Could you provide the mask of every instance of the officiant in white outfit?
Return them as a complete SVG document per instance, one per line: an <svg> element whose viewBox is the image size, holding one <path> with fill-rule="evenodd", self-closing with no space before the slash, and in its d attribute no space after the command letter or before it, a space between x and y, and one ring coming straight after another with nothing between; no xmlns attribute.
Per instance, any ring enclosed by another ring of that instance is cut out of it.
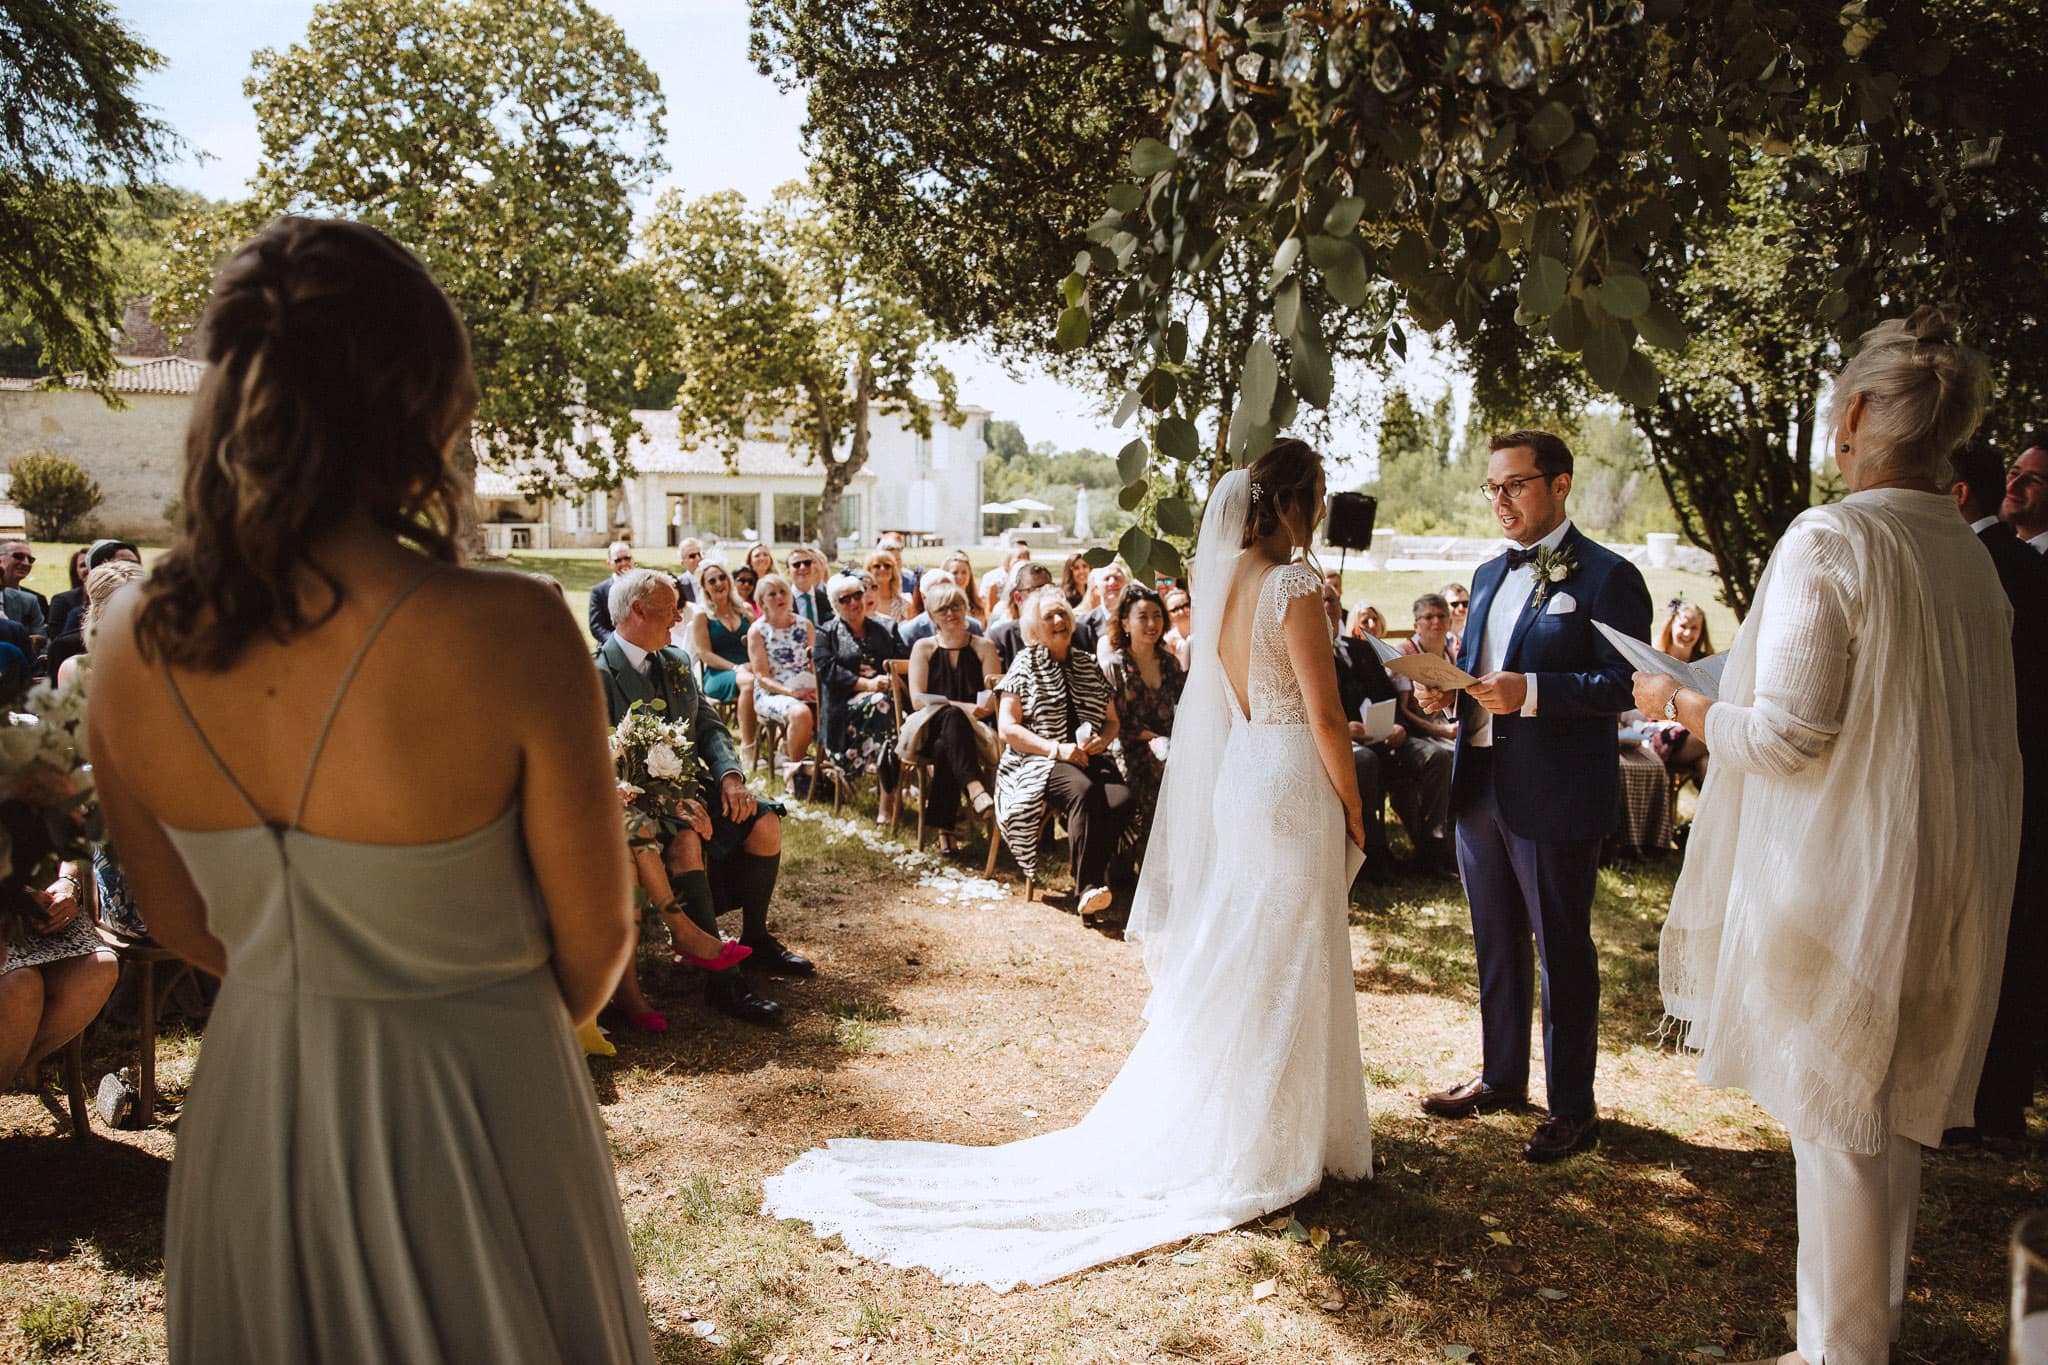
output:
<svg viewBox="0 0 2048 1365"><path fill-rule="evenodd" d="M1872 330L1834 385L1832 425L1848 498L1801 513L1771 557L1714 702L1658 674L1635 675L1637 705L1704 737L1713 759L1661 944L1665 1007L1700 1054L1701 1081L1746 1090L1788 1128L1795 1157L1798 1227L1796 1348L1780 1365L1883 1365L1898 1335L1918 1201L1921 1149L1969 1122L1996 1001L2018 849L2020 794L2008 604L1990 559L1941 489L1946 457L1976 428L1986 383L1985 359L1958 343L1951 317L1928 307Z"/></svg>

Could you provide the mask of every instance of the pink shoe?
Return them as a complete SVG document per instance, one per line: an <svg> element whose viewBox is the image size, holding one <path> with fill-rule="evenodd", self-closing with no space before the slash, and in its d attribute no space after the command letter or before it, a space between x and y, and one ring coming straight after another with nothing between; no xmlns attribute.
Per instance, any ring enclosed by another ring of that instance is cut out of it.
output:
<svg viewBox="0 0 2048 1365"><path fill-rule="evenodd" d="M639 1031L648 1032L662 1032L668 1030L668 1022L661 1013L652 1011L637 1013L625 1012L625 1016L630 1024Z"/></svg>
<svg viewBox="0 0 2048 1365"><path fill-rule="evenodd" d="M698 957L678 947L671 956L678 965L688 964L709 971L723 971L736 966L752 954L751 948L736 941L723 941L719 952L714 957L706 958Z"/></svg>

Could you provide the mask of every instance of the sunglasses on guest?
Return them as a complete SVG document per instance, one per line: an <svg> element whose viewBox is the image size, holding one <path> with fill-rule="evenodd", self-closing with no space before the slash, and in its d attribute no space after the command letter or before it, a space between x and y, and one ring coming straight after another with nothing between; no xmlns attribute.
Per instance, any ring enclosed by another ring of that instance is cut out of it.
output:
<svg viewBox="0 0 2048 1365"><path fill-rule="evenodd" d="M857 589L844 592L834 599L837 604L843 605L862 600L865 596L865 589Z"/></svg>

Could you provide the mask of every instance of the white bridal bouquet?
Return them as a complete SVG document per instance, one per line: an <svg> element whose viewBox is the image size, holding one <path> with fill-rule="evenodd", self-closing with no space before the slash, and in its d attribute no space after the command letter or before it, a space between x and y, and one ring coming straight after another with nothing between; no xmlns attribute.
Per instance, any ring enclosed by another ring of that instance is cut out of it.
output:
<svg viewBox="0 0 2048 1365"><path fill-rule="evenodd" d="M84 690L75 683L62 688L39 682L11 697L0 694L0 845L0 951L23 929L40 923L45 907L41 888L56 878L60 862L85 856L103 833L86 750L86 704Z"/></svg>
<svg viewBox="0 0 2048 1365"><path fill-rule="evenodd" d="M626 806L629 837L638 842L654 836L650 824L673 828L682 823L679 813L682 803L700 798L700 769L688 721L664 718L665 702L633 702L610 736L610 749Z"/></svg>

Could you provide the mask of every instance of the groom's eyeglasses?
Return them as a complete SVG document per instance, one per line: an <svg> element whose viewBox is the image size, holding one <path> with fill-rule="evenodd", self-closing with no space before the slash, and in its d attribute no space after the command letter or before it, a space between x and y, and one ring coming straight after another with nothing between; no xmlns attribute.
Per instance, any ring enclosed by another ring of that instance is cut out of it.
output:
<svg viewBox="0 0 2048 1365"><path fill-rule="evenodd" d="M1481 484L1478 489L1488 501L1495 501L1504 495L1511 500L1518 500L1528 484L1544 481L1546 476L1539 473L1526 476L1514 477L1499 483L1489 481Z"/></svg>

